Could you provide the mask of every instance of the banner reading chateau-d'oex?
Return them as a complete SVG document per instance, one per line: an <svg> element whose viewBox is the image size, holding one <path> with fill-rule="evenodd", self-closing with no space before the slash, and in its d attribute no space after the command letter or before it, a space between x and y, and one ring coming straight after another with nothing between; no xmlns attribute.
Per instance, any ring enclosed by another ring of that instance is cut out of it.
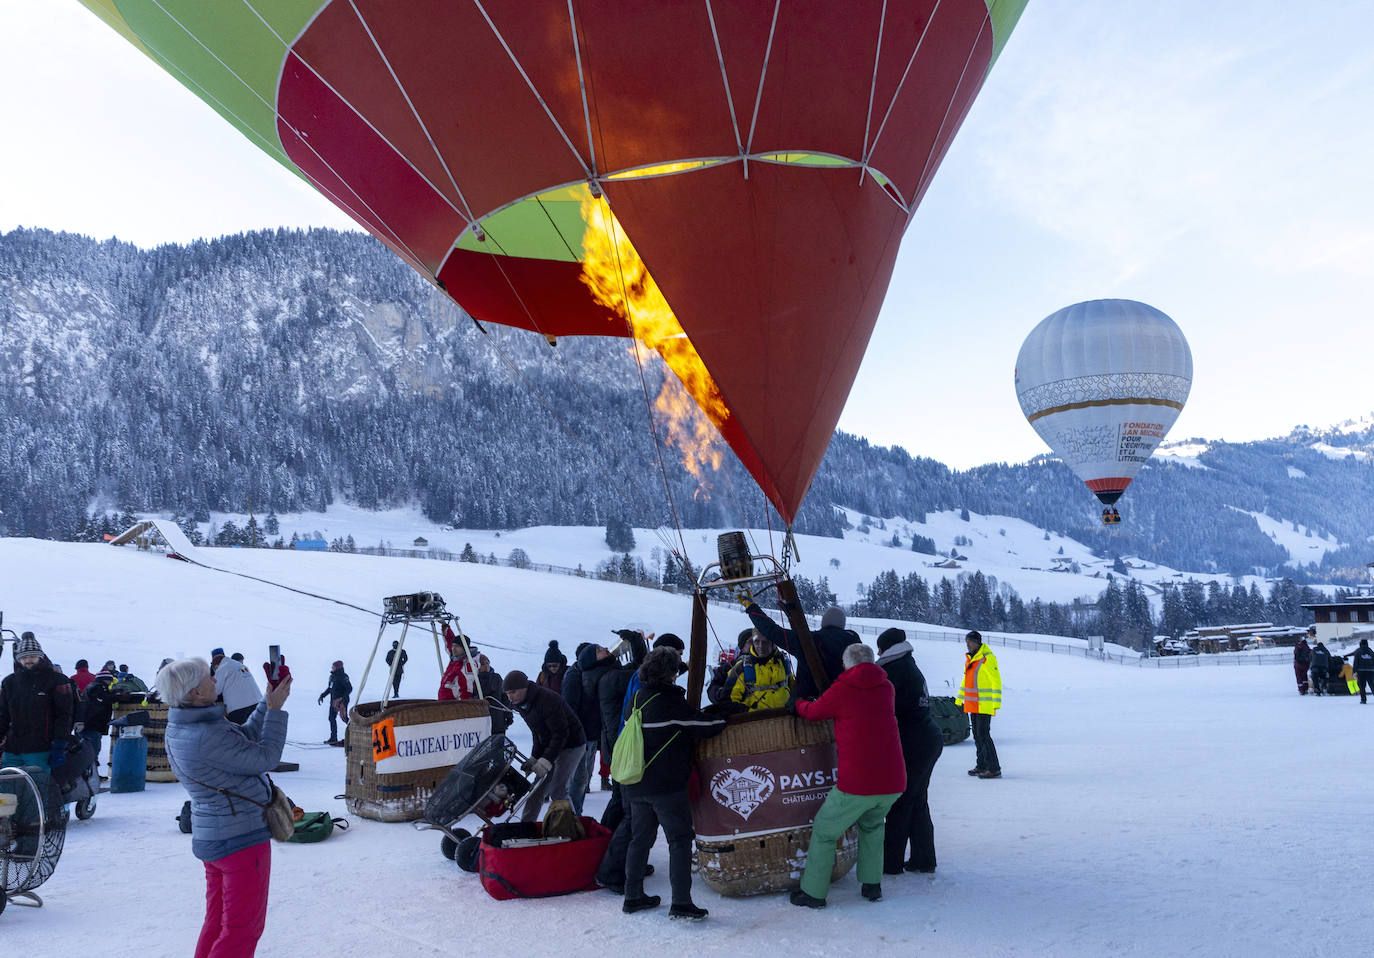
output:
<svg viewBox="0 0 1374 958"><path fill-rule="evenodd" d="M836 751L833 742L800 749L698 761L697 766L702 791L693 806L693 824L698 838L705 841L719 841L756 834L809 827L817 811L836 781Z"/></svg>
<svg viewBox="0 0 1374 958"><path fill-rule="evenodd" d="M391 774L459 764L479 744L490 736L490 718L485 716L412 725L397 725L392 718L372 725L373 755L377 774Z"/></svg>

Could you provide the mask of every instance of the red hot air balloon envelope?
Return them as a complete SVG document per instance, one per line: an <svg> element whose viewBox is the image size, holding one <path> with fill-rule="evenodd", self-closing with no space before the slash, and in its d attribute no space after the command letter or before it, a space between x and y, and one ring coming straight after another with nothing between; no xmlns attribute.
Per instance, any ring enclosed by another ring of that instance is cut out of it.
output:
<svg viewBox="0 0 1374 958"><path fill-rule="evenodd" d="M81 0L274 158L303 177L478 319L558 335L630 335L623 317L594 300L582 280L586 200L603 193L714 381L727 412L712 419L788 524L792 521L828 446L881 306L902 234L1022 10L1026 0L700 0L332 0Z"/></svg>

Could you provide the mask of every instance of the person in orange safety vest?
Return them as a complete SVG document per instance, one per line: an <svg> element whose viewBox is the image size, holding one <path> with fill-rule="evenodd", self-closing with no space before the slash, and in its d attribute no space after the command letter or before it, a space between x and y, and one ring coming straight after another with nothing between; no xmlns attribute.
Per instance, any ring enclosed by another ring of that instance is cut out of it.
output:
<svg viewBox="0 0 1374 958"><path fill-rule="evenodd" d="M978 631L970 631L966 637L967 652L963 679L955 700L969 716L976 749L976 763L974 768L969 770L969 775L982 778L1001 778L1001 768L996 749L990 734L990 720L1002 704L1002 684L997 661Z"/></svg>

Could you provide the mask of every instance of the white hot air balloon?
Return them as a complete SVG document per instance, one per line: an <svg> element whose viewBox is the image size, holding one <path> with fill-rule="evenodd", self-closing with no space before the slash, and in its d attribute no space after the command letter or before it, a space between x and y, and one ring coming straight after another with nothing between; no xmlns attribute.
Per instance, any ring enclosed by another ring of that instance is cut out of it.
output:
<svg viewBox="0 0 1374 958"><path fill-rule="evenodd" d="M1015 387L1022 410L1038 434L1104 504L1103 522L1119 522L1114 504L1174 424L1190 392L1193 369L1191 351L1181 330L1166 314L1146 304L1129 300L1109 299L1077 303L1045 317L1029 334L1020 349L1015 370Z"/></svg>

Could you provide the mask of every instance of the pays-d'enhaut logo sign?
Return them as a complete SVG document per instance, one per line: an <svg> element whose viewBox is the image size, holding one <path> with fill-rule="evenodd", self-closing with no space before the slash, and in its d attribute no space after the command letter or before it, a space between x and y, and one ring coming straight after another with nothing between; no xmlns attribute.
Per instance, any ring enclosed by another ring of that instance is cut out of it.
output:
<svg viewBox="0 0 1374 958"><path fill-rule="evenodd" d="M710 780L710 792L716 802L746 820L777 792L782 805L808 804L822 800L835 781L834 770L799 770L793 773L775 774L763 765L751 765L743 769L726 768L717 772Z"/></svg>

